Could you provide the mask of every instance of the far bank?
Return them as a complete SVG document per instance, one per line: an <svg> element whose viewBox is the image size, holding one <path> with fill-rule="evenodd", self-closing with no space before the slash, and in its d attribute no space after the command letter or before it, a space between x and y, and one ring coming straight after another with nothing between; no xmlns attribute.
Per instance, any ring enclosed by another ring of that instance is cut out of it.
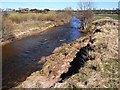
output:
<svg viewBox="0 0 120 90"><path fill-rule="evenodd" d="M58 26L63 25L70 22L71 17L72 16L65 12L57 12L51 11L47 13L23 13L9 12L5 12L1 14L2 16L1 20L2 22L2 26L1 35L2 33L1 41L2 45L9 43L15 40L16 40L29 36L37 34L46 30L50 28Z"/></svg>

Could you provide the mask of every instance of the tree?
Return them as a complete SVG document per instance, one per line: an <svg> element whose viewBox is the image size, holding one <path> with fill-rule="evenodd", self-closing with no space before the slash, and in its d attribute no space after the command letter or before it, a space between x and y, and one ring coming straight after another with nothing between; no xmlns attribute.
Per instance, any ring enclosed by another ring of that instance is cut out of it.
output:
<svg viewBox="0 0 120 90"><path fill-rule="evenodd" d="M49 9L44 9L44 13L46 13L50 11Z"/></svg>
<svg viewBox="0 0 120 90"><path fill-rule="evenodd" d="M67 7L64 9L65 11L68 15L72 15L72 11L73 11L71 7Z"/></svg>
<svg viewBox="0 0 120 90"><path fill-rule="evenodd" d="M88 28L90 25L92 21L93 17L93 2L86 0L88 1L80 0L78 4L80 10L79 13L81 14L79 14L83 22L83 28L84 30L88 29Z"/></svg>
<svg viewBox="0 0 120 90"><path fill-rule="evenodd" d="M81 1L78 3L80 10L91 10L92 8L92 4L93 6L92 2L88 1L79 0Z"/></svg>

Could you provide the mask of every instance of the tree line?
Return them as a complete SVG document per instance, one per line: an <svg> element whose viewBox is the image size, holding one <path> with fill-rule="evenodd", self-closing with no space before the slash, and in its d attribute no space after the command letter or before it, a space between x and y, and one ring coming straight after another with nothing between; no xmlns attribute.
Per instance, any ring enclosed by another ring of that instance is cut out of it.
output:
<svg viewBox="0 0 120 90"><path fill-rule="evenodd" d="M22 8L16 9L18 10L9 8L5 9L1 9L0 7L0 11L4 12L5 11L11 12L10 11L12 12L13 10L13 12L24 13L30 13L28 12L35 13L46 13L50 11L63 12L69 11L74 12L82 12L85 10L79 10L81 9L77 10L73 10L71 7L67 7L69 8L66 8L62 10L57 10L43 9L45 10L36 9ZM99 9L96 10L96 9L91 10L96 14L118 14L119 12L119 8L118 8L111 10L101 9L97 10Z"/></svg>

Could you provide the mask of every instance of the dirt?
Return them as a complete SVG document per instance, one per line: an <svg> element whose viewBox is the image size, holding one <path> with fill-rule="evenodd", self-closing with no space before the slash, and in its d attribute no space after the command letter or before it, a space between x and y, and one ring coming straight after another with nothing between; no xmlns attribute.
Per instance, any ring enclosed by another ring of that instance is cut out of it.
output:
<svg viewBox="0 0 120 90"><path fill-rule="evenodd" d="M110 18L107 18L107 20L102 20L104 19L94 22L95 26L93 33L79 39L78 39L70 44L64 44L60 47L56 48L50 56L44 57L40 61L39 63L44 63L42 70L32 73L26 80L16 87L14 88L75 88L102 88L119 88L119 80L118 67L119 69L118 60L119 62L118 55L118 21L114 20ZM95 23L97 22L97 26Z"/></svg>

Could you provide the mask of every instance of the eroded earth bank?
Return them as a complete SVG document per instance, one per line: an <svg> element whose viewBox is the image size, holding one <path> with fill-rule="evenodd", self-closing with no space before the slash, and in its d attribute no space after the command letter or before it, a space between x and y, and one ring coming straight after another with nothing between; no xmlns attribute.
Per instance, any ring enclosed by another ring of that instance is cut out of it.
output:
<svg viewBox="0 0 120 90"><path fill-rule="evenodd" d="M119 86L119 80L118 67L119 69L118 61L119 63L118 54L118 21L110 18L103 18L105 19L100 19L93 22L93 32L90 34L86 36L80 38L73 42L69 44L65 44L55 49L50 56L44 57L43 56L39 62L40 64L44 63L44 64L41 70L33 73L23 82L15 88L88 88L92 87L111 88L111 87L118 88Z"/></svg>

